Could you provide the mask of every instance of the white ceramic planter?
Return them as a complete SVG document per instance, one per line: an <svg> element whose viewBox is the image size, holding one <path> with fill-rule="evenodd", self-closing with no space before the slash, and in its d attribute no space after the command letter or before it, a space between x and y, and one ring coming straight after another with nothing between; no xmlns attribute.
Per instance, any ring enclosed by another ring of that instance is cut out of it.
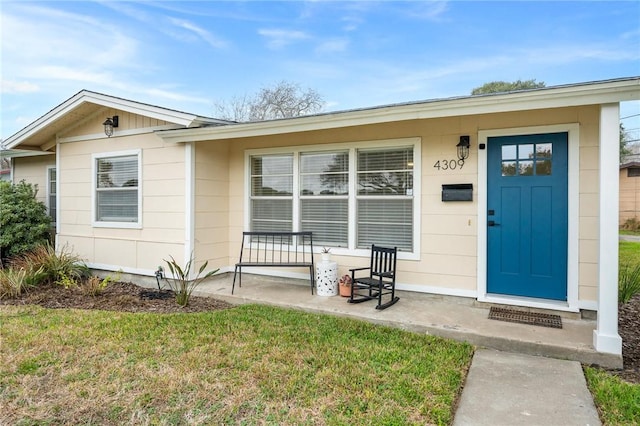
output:
<svg viewBox="0 0 640 426"><path fill-rule="evenodd" d="M318 296L334 296L338 294L338 266L337 262L331 261L325 261L324 259L316 264L316 287Z"/></svg>

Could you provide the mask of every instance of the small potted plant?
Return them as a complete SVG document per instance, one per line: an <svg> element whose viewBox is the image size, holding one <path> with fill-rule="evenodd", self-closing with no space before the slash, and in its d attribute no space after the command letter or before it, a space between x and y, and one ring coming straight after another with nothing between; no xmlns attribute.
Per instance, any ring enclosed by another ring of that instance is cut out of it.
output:
<svg viewBox="0 0 640 426"><path fill-rule="evenodd" d="M332 249L325 247L323 247L321 251L321 258L323 262L327 262L331 260L330 250Z"/></svg>
<svg viewBox="0 0 640 426"><path fill-rule="evenodd" d="M351 291L352 279L350 275L346 274L339 279L339 292L340 296L345 297L350 297L351 293Z"/></svg>

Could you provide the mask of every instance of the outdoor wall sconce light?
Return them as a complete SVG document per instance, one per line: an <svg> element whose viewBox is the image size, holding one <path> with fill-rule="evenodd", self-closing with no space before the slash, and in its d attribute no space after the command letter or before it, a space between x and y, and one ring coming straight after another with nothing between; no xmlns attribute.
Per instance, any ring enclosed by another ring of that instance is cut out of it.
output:
<svg viewBox="0 0 640 426"><path fill-rule="evenodd" d="M456 147L457 147L457 156L460 161L464 162L465 159L469 157L470 140L470 136L466 135L462 136L460 136L459 142Z"/></svg>
<svg viewBox="0 0 640 426"><path fill-rule="evenodd" d="M110 138L113 134L114 128L118 127L119 121L119 117L116 115L112 117L108 117L103 124L104 125L104 129L105 135Z"/></svg>

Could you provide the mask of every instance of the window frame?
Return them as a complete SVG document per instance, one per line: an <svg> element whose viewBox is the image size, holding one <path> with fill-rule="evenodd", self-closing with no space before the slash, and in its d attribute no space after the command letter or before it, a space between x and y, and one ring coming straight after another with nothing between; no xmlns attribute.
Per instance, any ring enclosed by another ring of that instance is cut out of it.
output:
<svg viewBox="0 0 640 426"><path fill-rule="evenodd" d="M58 176L57 169L56 165L46 166L46 202L47 212L49 216L52 220L51 225L54 229L57 227L58 218L57 201L58 196L57 189ZM51 177L51 171L55 171L56 175L56 179L52 182ZM54 205L51 205L51 196L55 196L55 201ZM52 215L52 209L55 210L55 216Z"/></svg>
<svg viewBox="0 0 640 426"><path fill-rule="evenodd" d="M630 178L640 177L640 168L638 167L628 167L627 170L627 177Z"/></svg>
<svg viewBox="0 0 640 426"><path fill-rule="evenodd" d="M398 251L398 260L420 260L421 226L421 180L422 175L421 160L421 137L410 137L383 140L304 145L298 145L283 147L245 150L244 191L244 229L249 231L251 224L251 156L282 154L293 154L293 195L292 211L293 231L297 231L301 228L300 215L300 153L343 151L349 151L349 166L348 170L349 180L348 209L348 242L347 247L331 247L331 253L340 256L370 257L370 249L357 249L357 149L387 149L407 147L413 147L413 223L413 247L411 251Z"/></svg>
<svg viewBox="0 0 640 426"><path fill-rule="evenodd" d="M98 228L111 228L134 229L142 229L142 223L142 149L136 149L135 150L117 151L92 154L92 226ZM129 156L135 156L137 157L137 177L138 181L137 192L137 203L138 205L136 221L129 222L107 221L101 221L97 219L98 208L97 207L97 194L98 190L97 171L97 164L99 159Z"/></svg>

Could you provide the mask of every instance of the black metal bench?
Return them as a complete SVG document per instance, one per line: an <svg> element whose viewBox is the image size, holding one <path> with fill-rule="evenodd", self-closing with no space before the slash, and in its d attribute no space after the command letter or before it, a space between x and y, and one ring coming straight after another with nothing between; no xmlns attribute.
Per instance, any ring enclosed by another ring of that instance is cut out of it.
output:
<svg viewBox="0 0 640 426"><path fill-rule="evenodd" d="M312 239L312 232L254 232L243 232L242 242L239 261L235 265L232 294L235 288L236 277L239 273L239 286L241 288L242 268L247 267L309 267L311 291L312 296L315 283L314 276L313 244Z"/></svg>

